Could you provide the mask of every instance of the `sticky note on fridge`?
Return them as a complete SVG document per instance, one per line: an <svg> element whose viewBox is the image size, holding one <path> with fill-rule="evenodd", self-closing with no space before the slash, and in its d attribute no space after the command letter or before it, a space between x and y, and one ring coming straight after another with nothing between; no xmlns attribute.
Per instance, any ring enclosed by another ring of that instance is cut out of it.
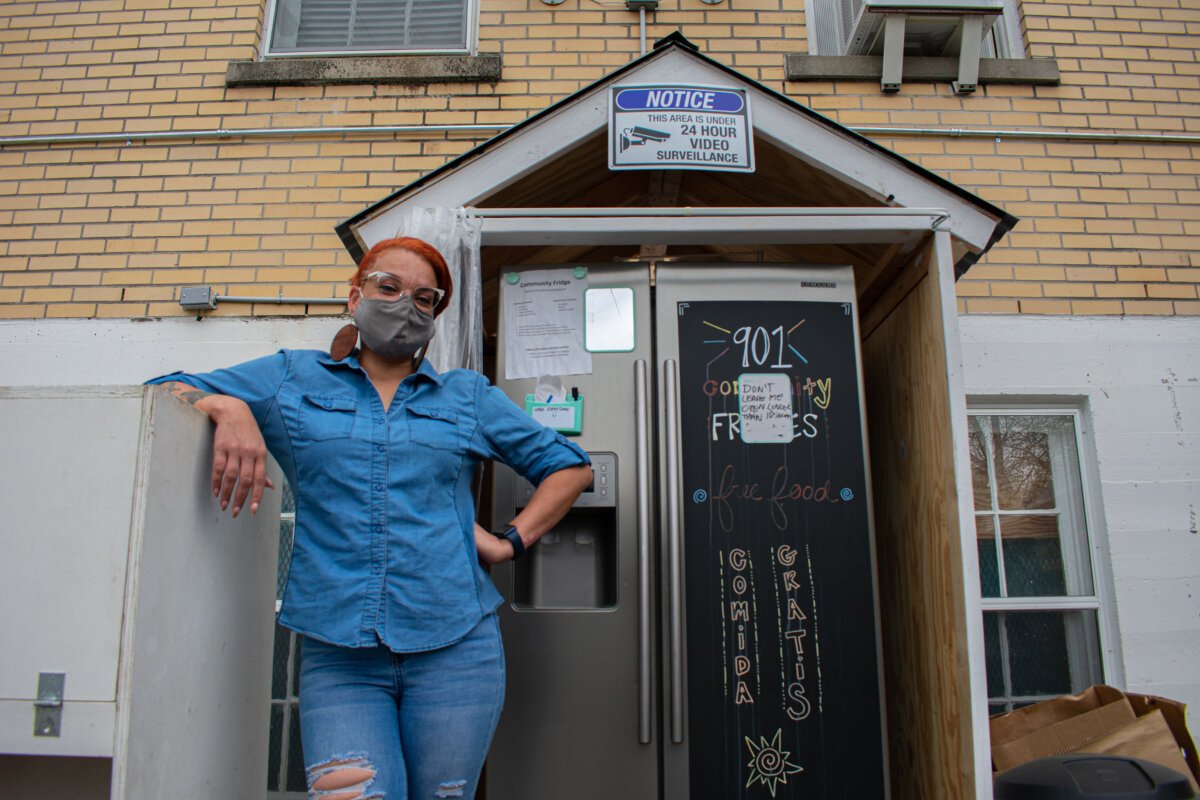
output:
<svg viewBox="0 0 1200 800"><path fill-rule="evenodd" d="M582 427L582 414L583 398L566 398L560 401L540 402L536 401L533 394L526 394L525 410L535 420L547 427L568 435L577 435L581 433Z"/></svg>

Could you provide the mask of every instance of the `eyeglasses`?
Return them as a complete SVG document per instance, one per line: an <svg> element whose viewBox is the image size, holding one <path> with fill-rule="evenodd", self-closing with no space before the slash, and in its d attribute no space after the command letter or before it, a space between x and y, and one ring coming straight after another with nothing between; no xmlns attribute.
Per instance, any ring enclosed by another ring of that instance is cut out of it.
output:
<svg viewBox="0 0 1200 800"><path fill-rule="evenodd" d="M371 287L373 295L385 300L397 300L406 295L412 298L413 302L420 310L430 313L436 308L445 295L445 291L439 288L425 287L406 288L402 281L396 276L386 272L379 271L370 273L363 278L363 288Z"/></svg>

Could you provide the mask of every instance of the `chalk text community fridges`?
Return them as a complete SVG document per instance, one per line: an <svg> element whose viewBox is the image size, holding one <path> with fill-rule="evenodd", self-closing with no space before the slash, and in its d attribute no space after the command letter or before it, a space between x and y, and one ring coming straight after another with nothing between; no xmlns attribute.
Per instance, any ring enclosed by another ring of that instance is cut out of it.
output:
<svg viewBox="0 0 1200 800"><path fill-rule="evenodd" d="M593 455L597 481L567 518L523 560L492 573L506 600L501 612L508 662L508 699L488 764L488 798L748 798L886 797L887 779L874 557L853 275L849 268L720 264L659 264L653 293L645 265L591 266L588 305L632 295L633 349L592 353L593 373L563 379L584 398L583 428L576 441ZM520 508L532 487L499 467L494 482L494 518L502 524ZM505 380L504 341L498 348L497 382L522 406L535 380Z"/></svg>

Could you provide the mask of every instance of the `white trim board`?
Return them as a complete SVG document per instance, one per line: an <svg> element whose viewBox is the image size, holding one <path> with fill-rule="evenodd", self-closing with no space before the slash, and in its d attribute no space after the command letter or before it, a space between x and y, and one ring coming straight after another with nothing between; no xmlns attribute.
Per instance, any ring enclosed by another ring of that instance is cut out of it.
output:
<svg viewBox="0 0 1200 800"><path fill-rule="evenodd" d="M578 212L572 209L492 209L481 221L481 236L483 245L584 245L641 244L651 239L658 244L846 244L915 242L949 218L942 209L847 209L864 213L822 214L818 208L809 212L756 214L756 209L744 209L739 215L729 208L681 209L653 209L634 217L625 209L591 209ZM544 211L543 217L524 213L506 216L507 211Z"/></svg>
<svg viewBox="0 0 1200 800"><path fill-rule="evenodd" d="M981 800L990 797L992 786L992 771L987 706L987 686L982 613L976 599L981 596L975 529L972 502L972 479L968 446L968 423L958 322L951 255L952 244L949 233L940 230L935 237L936 257L930 270L937 280L943 314L943 338L946 344L946 363L954 471L953 482L958 500L957 504L964 597L969 690L972 704L969 708L974 760L975 796Z"/></svg>

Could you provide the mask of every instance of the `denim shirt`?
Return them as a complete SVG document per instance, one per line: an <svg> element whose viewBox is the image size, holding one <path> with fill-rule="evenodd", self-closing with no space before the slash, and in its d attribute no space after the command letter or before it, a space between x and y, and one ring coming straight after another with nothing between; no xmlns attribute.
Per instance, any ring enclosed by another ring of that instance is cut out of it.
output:
<svg viewBox="0 0 1200 800"><path fill-rule="evenodd" d="M477 557L473 530L475 511L471 487L475 465L488 458L506 463L535 484L559 469L590 463L586 453L561 435L535 422L479 373L461 369L439 374L426 361L399 386L387 411L354 354L339 362L319 351L283 350L273 355L204 374L171 373L148 382L179 381L207 391L237 397L249 404L269 448L293 488L296 499L296 527L290 570L278 621L288 628L331 644L349 647L384 645L396 652L428 651L458 641L502 600Z"/></svg>

